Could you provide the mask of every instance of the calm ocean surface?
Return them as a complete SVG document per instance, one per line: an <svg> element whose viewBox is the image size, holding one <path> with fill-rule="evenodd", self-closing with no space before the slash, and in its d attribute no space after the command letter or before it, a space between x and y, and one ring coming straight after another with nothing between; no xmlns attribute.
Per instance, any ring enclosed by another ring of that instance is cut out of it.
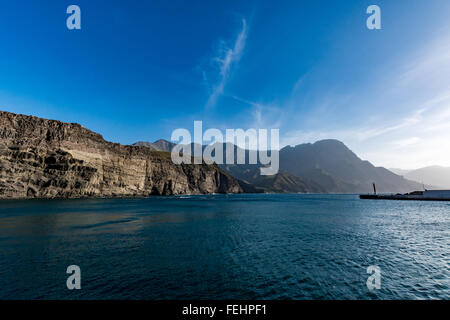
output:
<svg viewBox="0 0 450 320"><path fill-rule="evenodd" d="M450 299L450 202L383 201L361 200L352 195L215 195L190 197L106 200L0 201L0 299ZM82 290L69 291L66 287L66 267L73 264L81 267ZM368 291L366 270L371 264L381 267L381 290Z"/></svg>

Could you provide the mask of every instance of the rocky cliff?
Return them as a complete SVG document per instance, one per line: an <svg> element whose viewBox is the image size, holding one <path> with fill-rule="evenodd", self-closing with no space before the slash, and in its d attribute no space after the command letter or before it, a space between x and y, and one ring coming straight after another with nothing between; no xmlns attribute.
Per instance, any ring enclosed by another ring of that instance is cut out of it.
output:
<svg viewBox="0 0 450 320"><path fill-rule="evenodd" d="M91 197L131 197L138 196L220 193L238 193L242 191L237 180L214 165L176 165L171 162L170 153L154 151L142 146L126 146L105 141L102 136L77 124L44 119L0 111L0 198L68 198Z"/></svg>

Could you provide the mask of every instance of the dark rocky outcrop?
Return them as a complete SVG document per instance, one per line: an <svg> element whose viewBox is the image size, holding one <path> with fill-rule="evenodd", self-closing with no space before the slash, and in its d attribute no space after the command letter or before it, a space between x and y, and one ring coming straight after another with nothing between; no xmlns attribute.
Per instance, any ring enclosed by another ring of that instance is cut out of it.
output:
<svg viewBox="0 0 450 320"><path fill-rule="evenodd" d="M91 197L133 197L138 196L220 193L238 193L243 191L238 181L215 165L175 165L171 160L169 152L153 151L146 147L122 145L105 141L102 136L77 124L44 119L0 111L0 198L68 198Z"/></svg>

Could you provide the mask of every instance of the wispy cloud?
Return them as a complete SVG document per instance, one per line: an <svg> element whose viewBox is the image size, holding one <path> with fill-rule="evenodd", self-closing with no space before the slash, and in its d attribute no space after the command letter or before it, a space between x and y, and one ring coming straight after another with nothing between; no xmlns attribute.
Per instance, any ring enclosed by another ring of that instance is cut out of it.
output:
<svg viewBox="0 0 450 320"><path fill-rule="evenodd" d="M237 96L232 96L232 98L239 102L249 105L251 108L249 111L250 121L248 124L249 127L256 128L264 128L279 129L281 125L283 113L279 106L275 105L268 105L260 103L247 100Z"/></svg>
<svg viewBox="0 0 450 320"><path fill-rule="evenodd" d="M448 80L448 76L450 71L450 37L444 36L429 43L423 51L418 53L416 57L410 59L409 63L405 64L404 69L405 70L398 78L398 84L403 86L410 85L414 85L418 83L424 83L430 85L442 84L441 80Z"/></svg>
<svg viewBox="0 0 450 320"><path fill-rule="evenodd" d="M242 55L244 50L248 32L247 27L247 23L244 18L242 21L242 28L239 33L235 41L233 46L229 47L224 44L223 45L218 56L214 58L214 62L216 62L219 66L219 81L213 86L212 91L208 99L207 106L208 108L213 107L216 105L217 100L224 92L225 87L230 75L232 68L240 59Z"/></svg>

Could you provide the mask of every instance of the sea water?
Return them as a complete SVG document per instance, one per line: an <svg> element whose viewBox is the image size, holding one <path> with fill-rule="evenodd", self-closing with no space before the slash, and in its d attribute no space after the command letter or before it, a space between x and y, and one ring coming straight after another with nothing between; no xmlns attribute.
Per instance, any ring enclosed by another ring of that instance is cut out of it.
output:
<svg viewBox="0 0 450 320"><path fill-rule="evenodd" d="M357 195L261 195L227 195L160 197L141 199L52 200L0 201L0 299L450 299L450 202L434 202L360 200ZM81 269L81 290L68 290L66 268L75 264ZM371 265L380 269L380 289L370 289L366 283L371 274L366 271Z"/></svg>

